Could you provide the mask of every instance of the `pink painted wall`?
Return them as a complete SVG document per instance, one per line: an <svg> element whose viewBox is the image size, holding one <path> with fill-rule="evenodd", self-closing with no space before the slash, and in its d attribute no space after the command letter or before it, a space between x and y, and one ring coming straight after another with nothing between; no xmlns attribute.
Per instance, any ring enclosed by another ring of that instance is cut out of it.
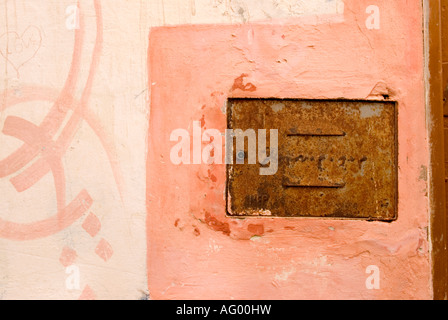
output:
<svg viewBox="0 0 448 320"><path fill-rule="evenodd" d="M217 298L232 299L354 298L371 299L406 298L432 298L427 189L428 145L425 124L424 67L421 0L307 0L134 0L0 0L0 299L130 299ZM204 129L226 129L225 102L231 97L382 99L383 93L399 103L399 193L398 220L392 223L306 219L232 219L225 216L225 165L173 165L170 160L170 134L175 128L192 129L193 121L201 121ZM380 272L380 289L368 289L366 267L374 265ZM369 5L379 8L379 29L371 29Z"/></svg>
<svg viewBox="0 0 448 320"><path fill-rule="evenodd" d="M375 1L381 12L380 28L371 30L366 27L366 9L372 1L346 0L343 15L326 15L325 19L304 17L277 20L270 23L254 23L239 25L208 25L161 27L151 29L148 54L149 80L151 90L147 171L147 250L148 285L152 298L159 299L428 299L432 296L428 231L428 205L426 177L428 158L425 119L424 65L422 29L422 5L420 1ZM391 99L398 102L399 184L398 220L392 223L309 219L257 218L238 220L226 217L224 193L225 185L225 165L172 165L169 152L175 143L169 141L172 130L183 128L191 131L193 121L202 121L203 129L216 128L223 132L226 127L225 102L228 97L261 97L323 99L379 99L386 93ZM366 267L376 265L380 273L380 288L371 290L366 287ZM243 86L237 84L243 74Z"/></svg>

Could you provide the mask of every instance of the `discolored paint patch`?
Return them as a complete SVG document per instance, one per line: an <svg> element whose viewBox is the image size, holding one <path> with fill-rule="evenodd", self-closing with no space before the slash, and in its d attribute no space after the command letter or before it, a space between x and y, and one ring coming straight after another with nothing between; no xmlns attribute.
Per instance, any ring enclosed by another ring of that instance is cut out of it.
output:
<svg viewBox="0 0 448 320"><path fill-rule="evenodd" d="M211 170L208 170L208 174L211 181L213 182L217 182L217 177L213 174L212 174Z"/></svg>
<svg viewBox="0 0 448 320"><path fill-rule="evenodd" d="M264 233L264 225L262 224L249 224L247 230L248 228L248 231L255 235L260 236L262 236Z"/></svg>
<svg viewBox="0 0 448 320"><path fill-rule="evenodd" d="M419 180L424 181L426 182L428 178L428 170L426 166L422 165L421 168L419 179Z"/></svg>
<svg viewBox="0 0 448 320"><path fill-rule="evenodd" d="M195 226L193 232L195 236L200 236L201 233L200 230L196 227Z"/></svg>
<svg viewBox="0 0 448 320"><path fill-rule="evenodd" d="M359 108L360 112L360 117L364 119L367 118L373 117L377 117L381 116L382 110L381 108L378 108L374 105L364 105Z"/></svg>
<svg viewBox="0 0 448 320"><path fill-rule="evenodd" d="M229 223L225 223L219 220L215 217L210 214L211 213L206 212L205 215L205 222L208 227L215 231L221 232L229 237L231 232L230 229Z"/></svg>
<svg viewBox="0 0 448 320"><path fill-rule="evenodd" d="M286 106L282 103L276 103L271 106L271 107L274 112L278 112L282 110L284 110L282 109Z"/></svg>
<svg viewBox="0 0 448 320"><path fill-rule="evenodd" d="M248 74L243 73L241 76L236 78L233 85L231 89L231 91L235 91L235 90L239 89L243 91L247 91L252 92L257 90L256 86L251 83L244 84L244 78L248 77Z"/></svg>

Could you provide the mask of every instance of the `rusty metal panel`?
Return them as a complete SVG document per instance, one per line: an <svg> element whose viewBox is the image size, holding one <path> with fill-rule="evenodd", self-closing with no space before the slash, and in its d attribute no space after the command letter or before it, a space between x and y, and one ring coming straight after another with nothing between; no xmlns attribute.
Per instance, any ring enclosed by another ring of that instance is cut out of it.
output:
<svg viewBox="0 0 448 320"><path fill-rule="evenodd" d="M227 162L227 214L236 217L259 216L290 217L309 217L378 220L391 221L397 218L397 123L396 106L395 102L357 101L338 101L259 99L230 99L227 108L228 128L233 130L240 129L244 132L252 130L259 133L259 129L266 129L266 155L274 155L278 160L278 170L272 175L260 175L260 168L268 166L261 158L254 164L248 164L250 150L247 135L243 154L233 139L227 138L233 146L231 163ZM278 154L271 147L271 130L278 130ZM244 157L244 164L237 164L237 159ZM263 137L258 134L258 141Z"/></svg>

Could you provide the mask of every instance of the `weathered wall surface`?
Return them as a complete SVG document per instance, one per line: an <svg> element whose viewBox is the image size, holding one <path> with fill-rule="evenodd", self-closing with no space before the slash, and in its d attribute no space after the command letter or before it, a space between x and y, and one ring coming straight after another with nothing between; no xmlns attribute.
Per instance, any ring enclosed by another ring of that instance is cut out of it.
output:
<svg viewBox="0 0 448 320"><path fill-rule="evenodd" d="M214 0L80 1L76 10L76 1L0 0L0 298L140 299L149 293L155 298L431 298L425 169L427 165L423 83L422 15L420 1L370 1ZM178 128L189 129L193 121L204 119L207 128L225 129L225 117L221 109L227 97L347 98L352 99L378 98L384 93L399 102L400 187L399 220L390 224L353 221L281 220L229 220L225 217L223 193L225 180L225 166L174 166L169 162L170 132ZM367 266L377 265L381 273L381 288L370 290L365 287ZM380 29L366 11L372 3L380 8ZM256 91L230 90L244 74L242 87L251 82Z"/></svg>
<svg viewBox="0 0 448 320"><path fill-rule="evenodd" d="M222 26L183 26L153 29L150 36L149 55L151 94L148 171L148 279L150 293L156 298L198 298L317 299L350 298L360 299L431 298L428 246L428 223L425 168L427 164L423 75L423 52L421 32L421 6L420 2L377 2L381 15L380 25L372 30L366 11L370 1L346 1L342 19L337 13L331 21L313 20L305 17L282 23L263 23ZM172 165L169 152L175 143L166 144L174 130L183 128L190 132L191 140L195 140L194 121L200 121L203 130L215 128L224 133L226 126L225 101L230 97L325 99L390 99L398 102L399 188L398 219L391 223L342 220L268 218L231 219L225 215L225 164ZM375 289L365 283L372 269L380 273L380 285Z"/></svg>

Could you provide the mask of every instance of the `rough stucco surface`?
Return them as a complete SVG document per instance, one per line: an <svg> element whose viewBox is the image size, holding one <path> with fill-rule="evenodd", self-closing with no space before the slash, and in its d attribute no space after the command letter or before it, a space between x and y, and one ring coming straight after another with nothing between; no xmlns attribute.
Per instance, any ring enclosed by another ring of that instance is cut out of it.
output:
<svg viewBox="0 0 448 320"><path fill-rule="evenodd" d="M151 94L148 170L148 279L151 296L160 299L172 298L277 299L303 298L308 299L387 299L402 298L423 299L431 297L426 186L421 170L427 165L423 76L423 53L421 33L421 4L417 1L380 2L382 22L380 30L367 30L364 22L369 1L345 1L344 19L340 21L307 24L297 17L294 22L229 26L187 26L153 29L150 36L149 55ZM251 97L345 99L379 98L381 93L398 102L399 184L398 220L392 223L311 219L260 218L237 220L226 217L224 194L226 176L224 165L174 165L169 162L171 144L166 144L171 132L180 127L191 131L192 121L200 121L204 129L216 128L222 131L226 128L226 117L222 110L227 97ZM377 266L382 274L380 290L368 290L365 284L366 268L371 265Z"/></svg>
<svg viewBox="0 0 448 320"><path fill-rule="evenodd" d="M365 25L369 1L217 0L80 1L79 29L66 28L74 0L0 0L0 298L99 299L140 299L150 292L152 298L431 298L426 188L422 173L428 163L424 115L421 15L420 1L375 1L381 9L381 30L368 30ZM288 220L228 220L224 215L225 166L175 166L169 163L169 134L173 129L189 127L193 121L203 118L208 128L225 129L225 117L221 109L228 96L362 99L385 93L399 102L400 185L399 220L390 224L348 221ZM381 290L365 290L366 266L377 265L381 271ZM68 288L66 284L71 264L79 268L80 288ZM244 80L257 88L254 92L231 91L236 79L246 73Z"/></svg>

